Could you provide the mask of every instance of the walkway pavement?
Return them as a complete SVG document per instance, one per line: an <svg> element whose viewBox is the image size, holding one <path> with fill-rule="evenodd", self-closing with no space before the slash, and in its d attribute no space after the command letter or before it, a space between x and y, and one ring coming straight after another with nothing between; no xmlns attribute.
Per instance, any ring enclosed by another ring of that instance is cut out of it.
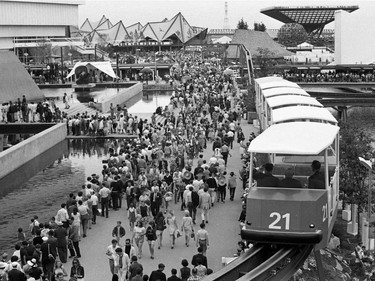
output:
<svg viewBox="0 0 375 281"><path fill-rule="evenodd" d="M239 179L234 201L227 200L225 203L216 203L210 213L209 223L206 228L209 234L210 246L207 253L209 267L215 271L222 269L221 257L232 257L236 252L238 242L240 238L239 234L240 230L238 220L241 208L242 183ZM132 238L132 233L129 229L126 210L124 207L118 211L110 211L108 219L100 217L97 222L88 233L87 238L82 239L80 243L82 255L81 262L85 269L85 280L94 281L100 281L111 280L111 275L108 263L108 259L105 253L107 247L111 242L111 232L117 221L121 220L126 230L126 238ZM174 249L170 249L168 233L164 233L163 242L163 247L159 250L155 248L155 260L150 259L147 241L143 246L143 256L140 262L144 268L144 274L150 274L152 270L157 269L157 265L161 262L166 265L165 272L168 277L172 268L180 269L181 265L181 260L185 258L190 262L192 257L197 251L195 245L195 241L191 241L190 247L185 246L183 237L176 240L176 245ZM235 142L228 161L227 173L234 171L238 177L238 173L241 166L241 162L239 152L239 144ZM251 132L258 132L253 126L248 124L246 120L242 120L241 124L247 140ZM180 205L173 205L179 226L181 225L183 213L180 209ZM204 152L204 159L209 159L212 155L212 145L210 142L207 148ZM195 231L199 229L200 213L198 209L197 216L198 223L195 227ZM71 258L65 266L70 273L71 262ZM123 206L126 205L124 199Z"/></svg>

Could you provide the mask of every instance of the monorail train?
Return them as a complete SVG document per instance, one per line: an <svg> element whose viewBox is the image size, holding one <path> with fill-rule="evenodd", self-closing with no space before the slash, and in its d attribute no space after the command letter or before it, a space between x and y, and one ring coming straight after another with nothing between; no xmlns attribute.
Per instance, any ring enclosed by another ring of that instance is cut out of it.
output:
<svg viewBox="0 0 375 281"><path fill-rule="evenodd" d="M328 110L323 109L323 105L314 98L310 97L308 93L302 89L295 83L281 79L280 77L266 77L264 78L256 79L256 107L259 119L260 127L261 131L267 129L270 125L285 122L301 120L306 121L314 120L316 122L324 122L333 124L337 124L336 120Z"/></svg>
<svg viewBox="0 0 375 281"><path fill-rule="evenodd" d="M256 243L267 243L281 245L314 245L316 250L327 246L337 213L339 189L339 128L336 120L329 111L294 83L284 80L279 77L268 77L255 80L257 110L261 126L262 133L252 141L248 149L250 154L249 169L250 173L247 205L246 224L241 233L243 239ZM256 153L264 153L268 155L269 162L273 164L273 175L282 180L287 170L293 172L294 178L301 183L301 188L270 186L260 186L254 178L256 173L253 160ZM320 174L324 181L320 189L313 189L308 187L309 178L313 173L311 165L315 159L321 164Z"/></svg>

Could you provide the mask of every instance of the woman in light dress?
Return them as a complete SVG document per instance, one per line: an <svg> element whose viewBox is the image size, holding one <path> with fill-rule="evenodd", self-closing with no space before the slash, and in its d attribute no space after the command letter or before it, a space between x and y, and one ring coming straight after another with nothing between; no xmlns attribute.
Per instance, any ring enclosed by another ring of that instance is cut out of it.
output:
<svg viewBox="0 0 375 281"><path fill-rule="evenodd" d="M171 249L173 249L175 245L175 239L177 234L178 228L177 221L173 210L170 210L167 214L166 220L168 231L169 232Z"/></svg>
<svg viewBox="0 0 375 281"><path fill-rule="evenodd" d="M141 221L138 221L135 227L134 226L133 239L134 241L138 251L138 258L141 259L142 255L142 248L144 241L144 237L146 233L146 230Z"/></svg>
<svg viewBox="0 0 375 281"><path fill-rule="evenodd" d="M185 244L188 248L192 232L194 232L192 219L188 210L185 210L185 215L182 219L182 223L181 230L184 232L185 236Z"/></svg>

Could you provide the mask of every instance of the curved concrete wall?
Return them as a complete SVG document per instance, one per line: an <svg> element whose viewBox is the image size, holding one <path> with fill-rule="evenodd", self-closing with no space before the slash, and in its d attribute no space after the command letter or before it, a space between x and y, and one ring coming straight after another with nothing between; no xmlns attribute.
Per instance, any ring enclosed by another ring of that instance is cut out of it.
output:
<svg viewBox="0 0 375 281"><path fill-rule="evenodd" d="M110 106L111 102L115 107L117 104L121 104L127 101L139 93L142 92L143 88L143 83L139 82L134 85L128 88L119 88L119 91L117 95L113 96L112 96L98 104L97 107L101 112L106 113L110 111Z"/></svg>
<svg viewBox="0 0 375 281"><path fill-rule="evenodd" d="M8 149L0 153L0 178L1 178L16 169L20 167L24 164L55 145L65 139L67 135L66 123L59 123L31 137Z"/></svg>

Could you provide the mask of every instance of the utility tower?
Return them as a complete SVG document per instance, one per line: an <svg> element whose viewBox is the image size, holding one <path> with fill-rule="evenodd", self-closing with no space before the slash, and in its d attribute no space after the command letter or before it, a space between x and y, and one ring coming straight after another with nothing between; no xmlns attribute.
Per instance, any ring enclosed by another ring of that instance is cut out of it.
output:
<svg viewBox="0 0 375 281"><path fill-rule="evenodd" d="M228 5L226 1L225 3L225 9L224 24L223 29L230 29L228 15Z"/></svg>

